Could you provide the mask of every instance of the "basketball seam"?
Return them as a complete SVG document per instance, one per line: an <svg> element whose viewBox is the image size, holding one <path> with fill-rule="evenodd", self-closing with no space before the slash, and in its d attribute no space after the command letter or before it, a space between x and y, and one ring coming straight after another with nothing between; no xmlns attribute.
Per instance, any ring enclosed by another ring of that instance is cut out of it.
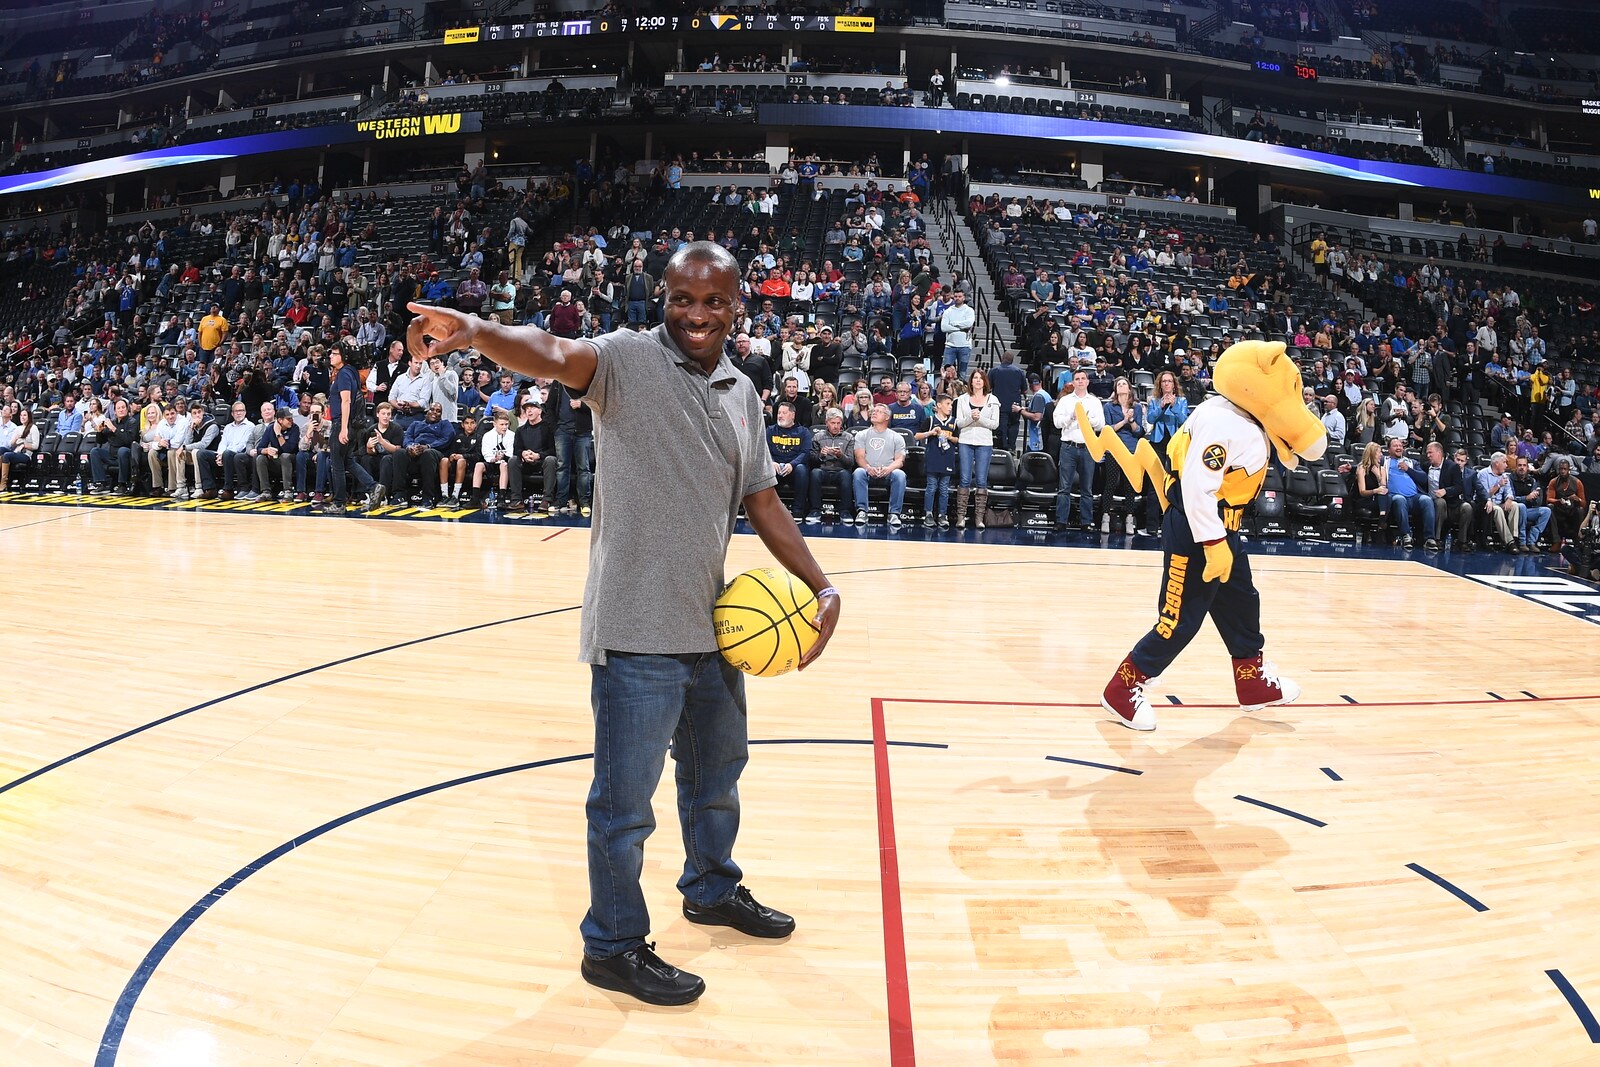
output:
<svg viewBox="0 0 1600 1067"><path fill-rule="evenodd" d="M763 581L755 579L756 584L760 586L772 600L782 615L781 623L788 625L798 653L802 643L793 621L793 615L790 610L786 609L774 590ZM784 584L789 587L790 598L793 602L792 580ZM798 613L800 609L798 603L793 603L793 613ZM774 648L773 659L777 656L777 647ZM790 577L787 572L783 572L786 577ZM762 570L770 570L768 567Z"/></svg>
<svg viewBox="0 0 1600 1067"><path fill-rule="evenodd" d="M778 628L779 620L773 618L761 609L753 606L743 605L725 605L721 610L744 610L753 612L766 619L768 626L747 636L732 644L720 648L725 653L729 652L754 639L770 631Z"/></svg>
<svg viewBox="0 0 1600 1067"><path fill-rule="evenodd" d="M748 605L739 605L766 617L769 624L768 628L742 640L739 645L769 631L777 631L773 652L769 656L768 660L757 670L749 672L759 676L764 676L765 671L770 667L777 656L778 647L781 643L781 630L779 630L779 621L767 615L761 609ZM766 586L766 585L757 579L752 578L751 581L766 592L780 612L784 612L783 606ZM741 573L729 585L729 590L737 585L746 575Z"/></svg>

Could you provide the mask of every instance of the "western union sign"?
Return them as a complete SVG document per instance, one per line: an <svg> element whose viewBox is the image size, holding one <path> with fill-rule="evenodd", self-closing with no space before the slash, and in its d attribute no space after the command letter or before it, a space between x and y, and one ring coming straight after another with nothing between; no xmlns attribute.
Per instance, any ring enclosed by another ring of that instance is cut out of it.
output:
<svg viewBox="0 0 1600 1067"><path fill-rule="evenodd" d="M357 123L357 132L370 135L375 139L389 139L450 134L460 132L462 125L462 113L444 114L371 120Z"/></svg>
<svg viewBox="0 0 1600 1067"><path fill-rule="evenodd" d="M481 27L470 27L468 28L450 29L445 31L443 43L447 45L473 43L479 42Z"/></svg>
<svg viewBox="0 0 1600 1067"><path fill-rule="evenodd" d="M839 32L858 32L871 33L875 32L875 17L847 16L835 16L834 21L834 31Z"/></svg>

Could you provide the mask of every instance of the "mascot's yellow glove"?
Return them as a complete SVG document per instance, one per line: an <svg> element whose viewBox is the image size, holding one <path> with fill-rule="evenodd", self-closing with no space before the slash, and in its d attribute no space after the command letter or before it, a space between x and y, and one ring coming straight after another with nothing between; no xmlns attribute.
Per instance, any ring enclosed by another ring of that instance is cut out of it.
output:
<svg viewBox="0 0 1600 1067"><path fill-rule="evenodd" d="M1207 582L1213 581L1226 582L1230 580L1234 562L1234 556L1226 538L1203 543L1206 562L1202 577Z"/></svg>

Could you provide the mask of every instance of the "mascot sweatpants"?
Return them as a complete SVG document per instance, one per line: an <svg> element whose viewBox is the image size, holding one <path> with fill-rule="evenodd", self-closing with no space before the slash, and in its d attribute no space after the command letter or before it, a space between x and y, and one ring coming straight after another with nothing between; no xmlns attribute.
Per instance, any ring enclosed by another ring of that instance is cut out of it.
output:
<svg viewBox="0 0 1600 1067"><path fill-rule="evenodd" d="M1260 628L1260 598L1253 581L1249 559L1236 532L1227 535L1235 559L1228 582L1207 582L1202 577L1206 564L1204 546L1193 539L1185 512L1176 503L1165 512L1163 523L1164 571L1157 601L1158 621L1129 654L1135 667L1150 677L1161 675L1190 642L1209 613L1231 657L1246 658L1260 654L1265 644Z"/></svg>

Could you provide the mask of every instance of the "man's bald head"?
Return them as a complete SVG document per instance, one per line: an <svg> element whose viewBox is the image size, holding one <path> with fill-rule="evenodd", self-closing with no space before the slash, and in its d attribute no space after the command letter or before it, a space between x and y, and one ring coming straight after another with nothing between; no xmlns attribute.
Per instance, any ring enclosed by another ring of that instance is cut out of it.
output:
<svg viewBox="0 0 1600 1067"><path fill-rule="evenodd" d="M685 244L671 256L663 273L664 280L680 271L697 266L713 270L724 270L731 273L736 288L739 275L739 266L735 257L723 246L707 241L698 241Z"/></svg>

